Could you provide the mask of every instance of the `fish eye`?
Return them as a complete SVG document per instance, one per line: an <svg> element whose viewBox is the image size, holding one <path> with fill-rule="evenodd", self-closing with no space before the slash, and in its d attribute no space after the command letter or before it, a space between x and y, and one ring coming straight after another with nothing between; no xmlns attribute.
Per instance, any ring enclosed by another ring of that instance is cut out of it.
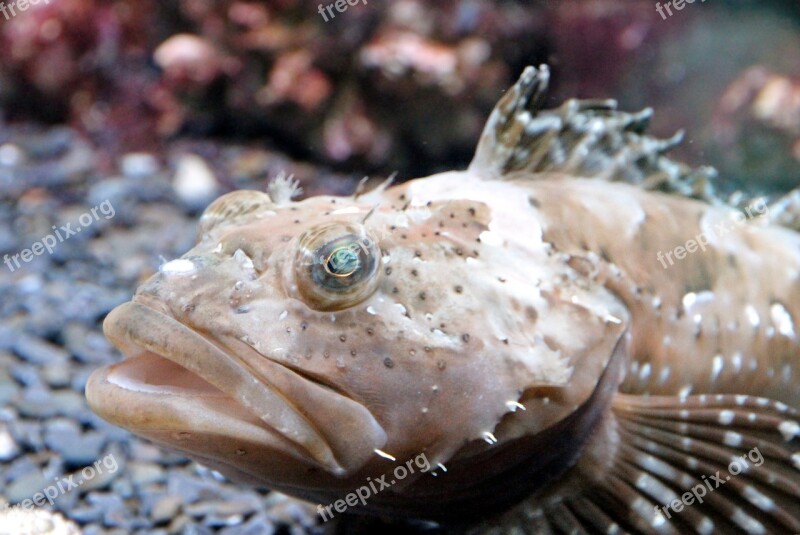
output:
<svg viewBox="0 0 800 535"><path fill-rule="evenodd" d="M344 309L360 303L375 291L379 277L378 265L381 251L368 235L362 225L349 223L334 223L317 226L305 232L300 238L294 262L294 272L296 285L301 298L312 308L325 311Z"/></svg>

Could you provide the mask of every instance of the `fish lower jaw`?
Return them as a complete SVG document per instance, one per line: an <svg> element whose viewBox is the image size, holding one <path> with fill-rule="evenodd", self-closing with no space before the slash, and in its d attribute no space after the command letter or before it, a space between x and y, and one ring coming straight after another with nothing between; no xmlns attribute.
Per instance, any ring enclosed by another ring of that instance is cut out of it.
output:
<svg viewBox="0 0 800 535"><path fill-rule="evenodd" d="M93 411L109 422L162 445L193 457L201 455L222 464L231 464L245 456L268 457L298 464L313 466L317 465L305 450L269 426L226 393L184 368L154 353L144 352L127 358L122 362L96 371L90 376L86 389L87 400Z"/></svg>

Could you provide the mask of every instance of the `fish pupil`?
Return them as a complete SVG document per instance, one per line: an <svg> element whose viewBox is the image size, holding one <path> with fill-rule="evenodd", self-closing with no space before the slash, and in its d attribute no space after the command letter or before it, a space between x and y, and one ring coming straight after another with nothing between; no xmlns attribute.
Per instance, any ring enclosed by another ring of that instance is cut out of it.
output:
<svg viewBox="0 0 800 535"><path fill-rule="evenodd" d="M358 254L351 247L341 246L333 250L328 256L324 264L327 272L331 275L337 277L346 277L351 275L357 271L361 265L361 261Z"/></svg>

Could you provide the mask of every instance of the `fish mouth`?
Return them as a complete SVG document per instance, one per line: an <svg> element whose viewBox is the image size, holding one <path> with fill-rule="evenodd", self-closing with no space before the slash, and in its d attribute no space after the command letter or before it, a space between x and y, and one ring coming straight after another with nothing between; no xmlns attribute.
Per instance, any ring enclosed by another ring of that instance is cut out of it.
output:
<svg viewBox="0 0 800 535"><path fill-rule="evenodd" d="M148 305L133 301L116 307L104 321L104 333L126 357L123 361L96 370L87 381L86 396L92 410L107 421L157 442L182 451L240 479L265 482L265 475L275 480L277 489L307 486L307 473L322 470L341 478L351 475L374 457L374 449L383 447L387 439L385 431L364 406L261 355L256 359L235 354L217 342Z"/></svg>

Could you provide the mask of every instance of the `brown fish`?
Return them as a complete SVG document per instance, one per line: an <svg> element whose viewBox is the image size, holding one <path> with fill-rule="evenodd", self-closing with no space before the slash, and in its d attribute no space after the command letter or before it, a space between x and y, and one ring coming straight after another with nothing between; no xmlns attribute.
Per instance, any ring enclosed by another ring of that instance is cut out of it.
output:
<svg viewBox="0 0 800 535"><path fill-rule="evenodd" d="M709 170L693 171L663 155L679 140L657 140L644 134L651 110L633 114L617 111L613 101L569 101L556 110L541 110L549 71L529 67L492 113L470 167L346 197L320 196L292 202L296 184L281 178L266 192L237 191L215 200L200 219L197 245L180 259L169 262L105 320L105 333L128 358L91 375L86 394L93 410L107 420L155 442L176 449L234 479L263 485L321 504L333 503L369 483L373 491L349 512L430 520L465 531L501 533L596 532L800 532L800 232L800 191L768 205L761 199L731 207L716 199ZM379 489L372 483L404 464L413 474Z"/></svg>

